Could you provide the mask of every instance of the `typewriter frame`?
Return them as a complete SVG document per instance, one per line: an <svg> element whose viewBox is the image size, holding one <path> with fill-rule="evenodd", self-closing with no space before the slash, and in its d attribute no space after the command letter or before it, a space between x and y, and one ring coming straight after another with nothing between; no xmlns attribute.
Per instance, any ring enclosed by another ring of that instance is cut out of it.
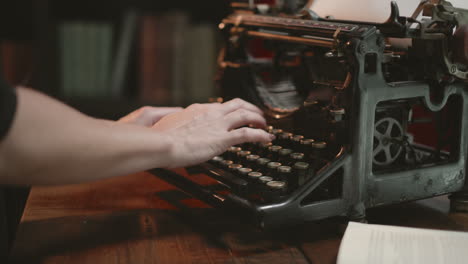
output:
<svg viewBox="0 0 468 264"><path fill-rule="evenodd" d="M346 216L353 220L365 220L365 210L372 207L426 198L444 194L459 192L464 197L468 191L468 185L465 180L468 169L468 84L463 81L456 81L446 86L440 102L435 104L431 99L431 87L426 82L404 82L386 83L382 71L383 54L385 47L383 35L405 36L412 35L407 26L403 26L395 3L392 3L392 17L385 24L379 25L361 24L367 26L367 32L345 44L347 51L352 53L356 66L350 86L354 87L353 111L350 126L352 135L351 144L342 148L334 160L321 169L314 177L289 195L284 201L265 205L254 204L246 199L234 194L221 195L195 183L184 177L173 172L159 169L153 171L155 175L214 205L233 205L238 208L242 208L253 214L256 223L263 228L269 228L322 219L335 216ZM375 174L372 168L375 113L379 103L388 101L421 98L427 108L435 112L440 111L453 94L463 98L460 129L460 149L456 160L443 164L389 173ZM342 198L322 201L302 205L303 200L323 182L339 169L343 170ZM230 26L234 29L238 28L244 35L298 43L305 45L326 45L333 49L334 40L324 42L298 37L289 37L256 31L254 28L242 28L242 23L233 21ZM375 61L375 68L369 72L366 65L367 56L372 56ZM220 176L216 171L208 169L209 174ZM348 23L355 26L351 22L333 21L337 23Z"/></svg>

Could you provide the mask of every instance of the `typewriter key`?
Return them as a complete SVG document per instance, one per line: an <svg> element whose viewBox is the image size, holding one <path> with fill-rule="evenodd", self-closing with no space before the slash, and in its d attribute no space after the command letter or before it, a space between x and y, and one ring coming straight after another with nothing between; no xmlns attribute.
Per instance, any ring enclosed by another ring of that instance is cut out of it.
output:
<svg viewBox="0 0 468 264"><path fill-rule="evenodd" d="M263 174L259 172L251 172L249 173L248 174L248 179L252 182L253 182L257 183L259 180L259 178L263 176Z"/></svg>
<svg viewBox="0 0 468 264"><path fill-rule="evenodd" d="M212 158L211 161L212 163L217 164L221 163L224 159L223 158L219 156L216 156Z"/></svg>
<svg viewBox="0 0 468 264"><path fill-rule="evenodd" d="M259 158L257 161L258 170L262 170L266 169L266 165L272 160L265 158Z"/></svg>
<svg viewBox="0 0 468 264"><path fill-rule="evenodd" d="M270 133L276 136L277 138L279 135L279 134L283 133L283 130L281 129L272 129Z"/></svg>
<svg viewBox="0 0 468 264"><path fill-rule="evenodd" d="M271 181L273 181L273 178L269 176L261 176L260 178L259 176L259 180L261 184L265 184Z"/></svg>
<svg viewBox="0 0 468 264"><path fill-rule="evenodd" d="M343 108L335 108L337 109L332 109L331 108L330 113L333 118L333 120L337 122L342 121L343 117L345 113L345 109Z"/></svg>
<svg viewBox="0 0 468 264"><path fill-rule="evenodd" d="M226 167L228 167L234 163L232 160L222 160L220 164Z"/></svg>
<svg viewBox="0 0 468 264"><path fill-rule="evenodd" d="M304 154L302 153L293 153L290 155L291 161L290 165L294 165L296 162L303 161L304 159Z"/></svg>
<svg viewBox="0 0 468 264"><path fill-rule="evenodd" d="M282 181L270 181L266 183L266 184L270 192L273 196L274 197L285 195L287 192L287 186L286 182Z"/></svg>
<svg viewBox="0 0 468 264"><path fill-rule="evenodd" d="M273 129L274 129L273 126L268 126L264 129L269 133L272 133Z"/></svg>
<svg viewBox="0 0 468 264"><path fill-rule="evenodd" d="M269 162L267 165L267 170L268 174L274 178L276 178L278 174L277 173L278 167L282 166L282 164L278 162Z"/></svg>
<svg viewBox="0 0 468 264"><path fill-rule="evenodd" d="M316 141L313 139L304 139L300 141L301 146L301 150L307 158L308 157L311 155L312 151L312 144Z"/></svg>
<svg viewBox="0 0 468 264"><path fill-rule="evenodd" d="M324 151L325 151L327 147L327 143L323 141L318 141L320 142L314 142L313 146L312 144L313 149L312 158L312 170L314 174L319 170L322 162L323 162L325 154Z"/></svg>
<svg viewBox="0 0 468 264"><path fill-rule="evenodd" d="M293 134L288 132L284 132L280 134L279 137L280 139L284 140L288 140L292 139L293 135Z"/></svg>
<svg viewBox="0 0 468 264"><path fill-rule="evenodd" d="M287 182L291 181L294 182L295 180L291 177L293 176L292 172L292 168L289 166L281 166L277 168L277 173L278 177L277 178L282 181Z"/></svg>
<svg viewBox="0 0 468 264"><path fill-rule="evenodd" d="M261 157L257 155L251 155L253 154L246 156L246 163L249 167L254 169L257 168L257 160Z"/></svg>
<svg viewBox="0 0 468 264"><path fill-rule="evenodd" d="M230 171L234 173L238 173L238 171L241 167L242 169L242 165L238 164L230 164L232 165L228 165L230 166L228 167Z"/></svg>
<svg viewBox="0 0 468 264"><path fill-rule="evenodd" d="M289 163L290 159L290 155L294 152L293 151L292 149L288 149L284 148L279 151L279 162L285 164Z"/></svg>
<svg viewBox="0 0 468 264"><path fill-rule="evenodd" d="M284 132L280 134L279 135L277 140L277 144L283 146L287 147L291 147L290 140L292 139L293 135L292 133Z"/></svg>
<svg viewBox="0 0 468 264"><path fill-rule="evenodd" d="M345 109L343 108L337 108L335 109L330 109L330 114L335 122L340 122L342 120L345 113Z"/></svg>
<svg viewBox="0 0 468 264"><path fill-rule="evenodd" d="M235 147L232 152L233 158L232 156L232 160L237 162L239 161L239 157L238 153L242 151L242 148L238 147Z"/></svg>
<svg viewBox="0 0 468 264"><path fill-rule="evenodd" d="M266 156L268 153L268 148L273 145L271 142L267 142L269 143L260 143L259 146L259 155Z"/></svg>
<svg viewBox="0 0 468 264"><path fill-rule="evenodd" d="M238 147L233 146L229 148L226 153L226 159L233 160L235 160L237 157L237 153L241 151L242 149L239 147Z"/></svg>
<svg viewBox="0 0 468 264"><path fill-rule="evenodd" d="M244 168L239 168L238 171L241 176L245 178L247 178L247 175L252 172L252 169L251 168L243 167Z"/></svg>
<svg viewBox="0 0 468 264"><path fill-rule="evenodd" d="M268 148L269 152L267 156L269 158L272 160L278 160L279 158L279 152L282 148L282 147L277 145L273 145Z"/></svg>
<svg viewBox="0 0 468 264"><path fill-rule="evenodd" d="M293 167L294 173L296 176L297 174L297 182L298 186L299 186L303 185L306 181L308 177L308 173L310 165L308 164L310 163L302 162L296 162Z"/></svg>
<svg viewBox="0 0 468 264"><path fill-rule="evenodd" d="M326 148L327 147L327 143L323 141L316 141L318 142L314 142L311 144L313 149L321 150Z"/></svg>
<svg viewBox="0 0 468 264"><path fill-rule="evenodd" d="M305 139L304 138L304 136L300 135L296 135L292 137L292 148L295 149L300 149L300 144L301 140Z"/></svg>
<svg viewBox="0 0 468 264"><path fill-rule="evenodd" d="M241 151L237 153L239 161L239 162L243 163L247 161L246 158L247 156L251 154L251 152L249 151L242 150L244 151Z"/></svg>
<svg viewBox="0 0 468 264"><path fill-rule="evenodd" d="M230 147L222 154L223 156L223 158L227 159L231 159L232 157L232 155L233 149L236 147L232 146Z"/></svg>

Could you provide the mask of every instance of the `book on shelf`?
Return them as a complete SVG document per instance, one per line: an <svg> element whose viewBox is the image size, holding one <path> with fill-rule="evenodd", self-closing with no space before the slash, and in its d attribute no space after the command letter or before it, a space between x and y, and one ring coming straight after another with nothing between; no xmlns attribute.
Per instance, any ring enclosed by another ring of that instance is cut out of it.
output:
<svg viewBox="0 0 468 264"><path fill-rule="evenodd" d="M206 23L193 23L188 13L181 11L173 11L158 15L141 15L136 10L130 10L123 16L121 25L119 29L115 29L113 23L107 22L79 21L65 21L59 24L57 30L59 51L60 95L66 98L87 97L124 98L127 88L136 89L136 96L140 102L158 105L182 105L192 102L204 102L215 95L214 83L217 49L216 26ZM136 69L132 70L132 61L136 61ZM136 76L130 76L131 72L136 72ZM136 83L129 83L135 79ZM118 32L117 38L113 37Z"/></svg>
<svg viewBox="0 0 468 264"><path fill-rule="evenodd" d="M139 82L140 88L139 97L141 101L157 104L167 104L171 97L170 91L171 73L172 68L171 63L173 48L171 47L172 43L172 16L166 14L160 16L146 15L141 18L142 24L140 34L140 42L139 57L140 61L139 78Z"/></svg>
<svg viewBox="0 0 468 264"><path fill-rule="evenodd" d="M184 12L178 12L173 13L174 18L172 38L173 46L172 58L171 81L171 105L183 105L187 96L186 91L186 77L185 68L188 54L188 50L186 48L186 39L189 32L189 16Z"/></svg>
<svg viewBox="0 0 468 264"><path fill-rule="evenodd" d="M179 105L192 102L206 102L208 98L213 97L215 93L214 82L217 49L216 40L216 27L210 24L191 22L188 14L180 11L176 11L158 16L142 16L142 28L140 32L140 63L139 75L140 91L139 96L141 101L157 104L166 104Z"/></svg>
<svg viewBox="0 0 468 264"><path fill-rule="evenodd" d="M25 41L3 40L0 43L0 66L3 78L11 85L30 85L29 80L32 69L32 48L31 44Z"/></svg>
<svg viewBox="0 0 468 264"><path fill-rule="evenodd" d="M139 18L137 10L129 9L125 14L123 20L121 32L118 41L116 49L115 60L113 64L110 82L110 95L114 98L119 98L124 95L125 87L129 78L130 67L130 63L132 51L135 47L136 41L136 35L138 27Z"/></svg>
<svg viewBox="0 0 468 264"><path fill-rule="evenodd" d="M416 228L378 225L350 222L346 230L339 249L337 264L439 264L443 263L452 264L461 264L468 263L468 232L450 231L435 230Z"/></svg>
<svg viewBox="0 0 468 264"><path fill-rule="evenodd" d="M58 33L60 56L60 63L59 61L61 95L67 98L78 97L105 97L110 96L110 75L113 59L113 39L114 31L112 23L100 22L76 21L62 22L58 27Z"/></svg>
<svg viewBox="0 0 468 264"><path fill-rule="evenodd" d="M216 28L210 24L200 23L191 26L187 35L186 46L187 55L186 72L187 82L186 80L187 95L190 100L194 102L206 102L210 98L215 96L215 87L216 59L217 54L216 43Z"/></svg>

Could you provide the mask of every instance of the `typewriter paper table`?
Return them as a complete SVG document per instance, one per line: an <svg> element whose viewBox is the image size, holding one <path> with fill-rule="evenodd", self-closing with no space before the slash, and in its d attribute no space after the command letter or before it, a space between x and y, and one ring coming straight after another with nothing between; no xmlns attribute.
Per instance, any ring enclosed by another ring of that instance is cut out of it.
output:
<svg viewBox="0 0 468 264"><path fill-rule="evenodd" d="M261 232L241 220L239 216L231 215L225 211L212 208L188 196L174 187L147 173L141 173L88 184L54 187L36 187L32 189L18 232L16 241L12 252L14 263L270 263L335 263L341 236L339 230L344 226L332 221L325 221L267 233ZM459 230L468 230L468 215L447 213L449 204L446 198L442 197L418 202L369 210L369 220L375 223Z"/></svg>

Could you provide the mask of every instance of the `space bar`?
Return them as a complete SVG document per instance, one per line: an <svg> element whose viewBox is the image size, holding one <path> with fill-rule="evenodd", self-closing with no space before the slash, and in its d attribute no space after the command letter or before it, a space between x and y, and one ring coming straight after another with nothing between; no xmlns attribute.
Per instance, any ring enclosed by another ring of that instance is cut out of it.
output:
<svg viewBox="0 0 468 264"><path fill-rule="evenodd" d="M223 183L232 189L232 191L237 192L243 193L247 191L248 186L248 182L224 170L218 168L212 165L207 163L202 163L204 164L200 164L200 166L209 172L209 176Z"/></svg>

